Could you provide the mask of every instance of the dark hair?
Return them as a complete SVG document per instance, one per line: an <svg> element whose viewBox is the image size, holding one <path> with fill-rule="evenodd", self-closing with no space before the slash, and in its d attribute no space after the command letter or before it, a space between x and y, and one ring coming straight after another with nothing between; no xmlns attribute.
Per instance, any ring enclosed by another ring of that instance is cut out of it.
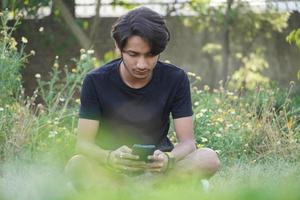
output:
<svg viewBox="0 0 300 200"><path fill-rule="evenodd" d="M130 11L126 14L120 17L115 23L112 27L112 31L111 32L112 36L121 52L126 44L128 38L132 36L140 36L147 41L151 50L150 54L157 55L164 51L168 42L170 39L170 34L164 19L161 15L154 11L148 8L144 7L140 7Z"/></svg>

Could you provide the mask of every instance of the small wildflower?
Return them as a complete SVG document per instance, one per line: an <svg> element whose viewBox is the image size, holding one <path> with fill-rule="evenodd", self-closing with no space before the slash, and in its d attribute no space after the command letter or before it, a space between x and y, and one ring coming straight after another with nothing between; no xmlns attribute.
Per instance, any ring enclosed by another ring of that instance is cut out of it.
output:
<svg viewBox="0 0 300 200"><path fill-rule="evenodd" d="M94 54L94 50L91 49L87 51L87 54L92 55L90 54Z"/></svg>
<svg viewBox="0 0 300 200"><path fill-rule="evenodd" d="M195 77L196 75L196 74L191 72L187 72L188 77L189 76L191 76Z"/></svg>
<svg viewBox="0 0 300 200"><path fill-rule="evenodd" d="M198 119L202 117L203 115L203 113L197 113L195 117L197 118L195 119Z"/></svg>
<svg viewBox="0 0 300 200"><path fill-rule="evenodd" d="M282 144L281 143L280 139L279 142L278 140L276 144L278 145Z"/></svg>
<svg viewBox="0 0 300 200"><path fill-rule="evenodd" d="M86 54L82 54L80 57L81 60L83 60L87 58L87 55Z"/></svg>
<svg viewBox="0 0 300 200"><path fill-rule="evenodd" d="M204 137L201 137L201 141L204 143L208 141L208 139Z"/></svg>
<svg viewBox="0 0 300 200"><path fill-rule="evenodd" d="M72 70L73 73L76 73L77 71L76 67L75 69L74 67Z"/></svg>
<svg viewBox="0 0 300 200"><path fill-rule="evenodd" d="M199 102L197 100L194 104L194 106L198 106L199 104Z"/></svg>
<svg viewBox="0 0 300 200"><path fill-rule="evenodd" d="M216 104L220 104L221 102L222 101L218 98L215 98L215 100Z"/></svg>
<svg viewBox="0 0 300 200"><path fill-rule="evenodd" d="M83 54L85 53L85 49L80 49L80 53Z"/></svg>
<svg viewBox="0 0 300 200"><path fill-rule="evenodd" d="M219 133L217 133L216 136L217 137L219 138L223 136Z"/></svg>
<svg viewBox="0 0 300 200"><path fill-rule="evenodd" d="M56 60L60 58L59 57L57 54L55 57Z"/></svg>
<svg viewBox="0 0 300 200"><path fill-rule="evenodd" d="M61 97L62 98L59 98L60 103L61 102L64 102L65 100L65 99Z"/></svg>
<svg viewBox="0 0 300 200"><path fill-rule="evenodd" d="M203 79L199 76L196 76L196 78L199 82L200 81Z"/></svg>
<svg viewBox="0 0 300 200"><path fill-rule="evenodd" d="M17 17L19 18L23 18L24 17L22 13L18 13Z"/></svg>
<svg viewBox="0 0 300 200"><path fill-rule="evenodd" d="M41 76L38 72L36 75L35 73L35 78L38 79L42 78L41 77Z"/></svg>
<svg viewBox="0 0 300 200"><path fill-rule="evenodd" d="M30 53L31 55L35 55L35 51L33 50L31 50Z"/></svg>
<svg viewBox="0 0 300 200"><path fill-rule="evenodd" d="M44 31L44 27L40 27L39 30L39 32L43 32Z"/></svg>
<svg viewBox="0 0 300 200"><path fill-rule="evenodd" d="M0 112L4 111L4 108L0 107Z"/></svg>
<svg viewBox="0 0 300 200"><path fill-rule="evenodd" d="M48 137L51 138L55 137L58 133L57 131L50 131Z"/></svg>
<svg viewBox="0 0 300 200"><path fill-rule="evenodd" d="M200 112L203 113L207 112L207 109L201 109Z"/></svg>
<svg viewBox="0 0 300 200"><path fill-rule="evenodd" d="M80 99L78 98L74 101L79 104L80 104Z"/></svg>
<svg viewBox="0 0 300 200"><path fill-rule="evenodd" d="M215 150L216 153L219 154L221 153L221 150Z"/></svg>
<svg viewBox="0 0 300 200"><path fill-rule="evenodd" d="M207 85L204 86L204 91L209 91L210 89L211 88Z"/></svg>
<svg viewBox="0 0 300 200"><path fill-rule="evenodd" d="M28 43L28 42L27 38L23 37L21 39L22 43L24 43L24 44Z"/></svg>
<svg viewBox="0 0 300 200"><path fill-rule="evenodd" d="M53 67L57 69L58 67L59 69L59 65L56 61L53 65Z"/></svg>

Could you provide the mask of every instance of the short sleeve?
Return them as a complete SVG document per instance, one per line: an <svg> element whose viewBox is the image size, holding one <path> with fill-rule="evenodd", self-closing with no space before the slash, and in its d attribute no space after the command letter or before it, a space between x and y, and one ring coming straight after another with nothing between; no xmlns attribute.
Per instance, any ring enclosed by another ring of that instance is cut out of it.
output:
<svg viewBox="0 0 300 200"><path fill-rule="evenodd" d="M183 70L183 73L182 78L179 79L180 81L176 89L176 91L174 99L172 103L171 110L172 115L173 119L184 117L192 116L193 115L191 99L190 86L189 80L187 75Z"/></svg>
<svg viewBox="0 0 300 200"><path fill-rule="evenodd" d="M101 116L101 111L99 99L97 98L97 94L95 86L90 75L87 75L84 80L83 83L80 96L81 104L80 106L79 117L82 118L97 120L99 120Z"/></svg>

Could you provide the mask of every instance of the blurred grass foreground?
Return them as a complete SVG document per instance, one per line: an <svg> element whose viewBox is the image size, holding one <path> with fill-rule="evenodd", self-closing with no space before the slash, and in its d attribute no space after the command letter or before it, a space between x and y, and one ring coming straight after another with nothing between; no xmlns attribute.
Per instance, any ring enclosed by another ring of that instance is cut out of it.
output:
<svg viewBox="0 0 300 200"><path fill-rule="evenodd" d="M222 199L273 199L300 199L300 99L300 95L290 96L294 83L287 89L279 89L274 83L258 85L251 89L235 84L239 79L233 78L224 83L220 81L219 88L210 88L206 85L200 88L201 76L188 72L190 78L193 104L195 133L198 147L210 147L218 153L222 162L222 168L210 181L210 186L208 190L204 190L198 177L172 177L151 186L147 180L125 181L118 185L108 185L80 193L73 190L69 187L67 178L64 174L64 167L67 161L74 153L76 139L77 113L80 102L78 96L84 75L93 68L99 65L99 61L94 57L94 50L80 50L80 58L73 59L75 68L60 66L58 56L54 61L49 80L44 80L39 73L35 75L38 86L32 96L25 96L22 81L21 69L27 61L28 56L35 55L34 50L27 55L24 51L26 43L30 42L24 36L18 42L12 35L21 18L17 17L13 26L8 26L8 12L1 12L0 58L0 199L10 200L39 199L43 200L74 199ZM175 144L176 142L172 129L169 136Z"/></svg>

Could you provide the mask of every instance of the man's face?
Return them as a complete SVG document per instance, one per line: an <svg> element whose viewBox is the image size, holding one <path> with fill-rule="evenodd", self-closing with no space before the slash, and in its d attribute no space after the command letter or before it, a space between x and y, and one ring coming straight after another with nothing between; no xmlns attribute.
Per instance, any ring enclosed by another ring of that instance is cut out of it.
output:
<svg viewBox="0 0 300 200"><path fill-rule="evenodd" d="M128 38L125 46L122 51L123 62L127 72L130 77L130 78L137 79L146 79L151 77L152 73L153 70L158 60L159 56L160 55L153 55L150 53L150 49L151 51L149 44L139 36L133 36L129 38Z"/></svg>

